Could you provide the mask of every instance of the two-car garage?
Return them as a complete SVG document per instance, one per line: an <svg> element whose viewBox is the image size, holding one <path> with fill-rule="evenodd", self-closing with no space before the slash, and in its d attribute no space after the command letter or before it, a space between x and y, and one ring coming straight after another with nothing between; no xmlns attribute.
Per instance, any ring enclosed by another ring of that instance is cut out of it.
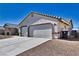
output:
<svg viewBox="0 0 79 59"><path fill-rule="evenodd" d="M54 31L53 28L52 24L50 23L45 23L43 24L30 25L28 28L28 29L23 27L22 33L23 32L25 31L25 34L23 35L28 34L26 36L32 37L43 38L48 38L52 39L53 37L52 32ZM27 30L29 31L26 31Z"/></svg>

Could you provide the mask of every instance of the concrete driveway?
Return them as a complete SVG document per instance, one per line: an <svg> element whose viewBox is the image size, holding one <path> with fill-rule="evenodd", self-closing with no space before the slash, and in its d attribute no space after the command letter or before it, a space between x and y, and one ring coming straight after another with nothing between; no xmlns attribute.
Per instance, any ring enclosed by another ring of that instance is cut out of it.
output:
<svg viewBox="0 0 79 59"><path fill-rule="evenodd" d="M13 56L21 53L25 51L35 47L43 43L48 41L50 39L38 38L32 38L34 37L30 38L26 37L21 37L15 36L11 38L8 38L5 40L6 39L0 40L0 56Z"/></svg>

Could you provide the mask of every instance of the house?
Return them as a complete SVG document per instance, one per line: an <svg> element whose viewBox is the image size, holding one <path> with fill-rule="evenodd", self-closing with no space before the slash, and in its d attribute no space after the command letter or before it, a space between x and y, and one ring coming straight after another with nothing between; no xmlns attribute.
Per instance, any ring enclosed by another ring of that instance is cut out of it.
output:
<svg viewBox="0 0 79 59"><path fill-rule="evenodd" d="M5 35L18 35L18 28L16 24L15 24L6 23L6 25L5 23L3 27L5 28Z"/></svg>
<svg viewBox="0 0 79 59"><path fill-rule="evenodd" d="M1 26L0 27L0 35L4 35L4 32L5 28Z"/></svg>
<svg viewBox="0 0 79 59"><path fill-rule="evenodd" d="M56 38L60 38L63 34L64 36L69 35L69 34L71 31L73 27L73 24L71 20L67 21L64 20L60 17L54 16L50 16L38 13L34 12L31 12L28 16L27 15L21 23L20 22L18 26L19 28L19 32L20 36L30 37L34 37L47 38L51 38L49 39Z"/></svg>

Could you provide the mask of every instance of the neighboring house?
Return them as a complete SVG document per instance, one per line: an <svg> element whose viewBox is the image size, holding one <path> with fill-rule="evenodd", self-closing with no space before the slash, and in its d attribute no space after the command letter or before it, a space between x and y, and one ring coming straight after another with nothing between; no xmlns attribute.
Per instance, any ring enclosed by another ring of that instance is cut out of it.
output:
<svg viewBox="0 0 79 59"><path fill-rule="evenodd" d="M4 35L5 28L1 26L0 27L0 35Z"/></svg>
<svg viewBox="0 0 79 59"><path fill-rule="evenodd" d="M20 29L19 28L19 32L20 36L33 37L47 38L52 38L50 39L55 38L59 38L63 35L65 36L65 33L63 32L66 32L66 35L69 35L73 27L72 21L70 20L71 21L66 21L59 17L55 16L50 16L46 15L33 12L32 12L26 17L25 17L23 21L18 25ZM62 32L63 34L61 34Z"/></svg>
<svg viewBox="0 0 79 59"><path fill-rule="evenodd" d="M73 30L72 29L70 38L77 38L78 37L78 33L77 30Z"/></svg>
<svg viewBox="0 0 79 59"><path fill-rule="evenodd" d="M3 27L5 28L5 35L18 35L18 29L17 25L8 23L6 23L6 25L5 23Z"/></svg>
<svg viewBox="0 0 79 59"><path fill-rule="evenodd" d="M70 20L71 21L66 21L59 17L55 16L50 16L46 15L33 12L32 12L26 17L25 17L23 21L18 25L20 29L19 28L19 32L20 36L30 37L34 37L47 38L59 38L63 35L65 36L65 33L62 31L66 31L67 32L66 35L69 35L73 27L72 21ZM62 32L63 34L61 34Z"/></svg>

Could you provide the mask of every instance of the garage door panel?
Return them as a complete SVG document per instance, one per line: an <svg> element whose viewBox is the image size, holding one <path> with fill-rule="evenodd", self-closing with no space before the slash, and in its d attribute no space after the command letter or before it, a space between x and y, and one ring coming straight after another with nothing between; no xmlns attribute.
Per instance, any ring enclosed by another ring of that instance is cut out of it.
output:
<svg viewBox="0 0 79 59"><path fill-rule="evenodd" d="M34 30L33 33L34 38L35 37L46 38L51 38L52 34L51 36L51 31L53 30L50 29L47 29L43 30Z"/></svg>
<svg viewBox="0 0 79 59"><path fill-rule="evenodd" d="M22 36L28 36L28 32L27 27L22 27Z"/></svg>
<svg viewBox="0 0 79 59"><path fill-rule="evenodd" d="M41 25L31 26L29 30L29 34L32 38L33 37L46 38L52 38L52 28L50 24L44 24L46 25Z"/></svg>

